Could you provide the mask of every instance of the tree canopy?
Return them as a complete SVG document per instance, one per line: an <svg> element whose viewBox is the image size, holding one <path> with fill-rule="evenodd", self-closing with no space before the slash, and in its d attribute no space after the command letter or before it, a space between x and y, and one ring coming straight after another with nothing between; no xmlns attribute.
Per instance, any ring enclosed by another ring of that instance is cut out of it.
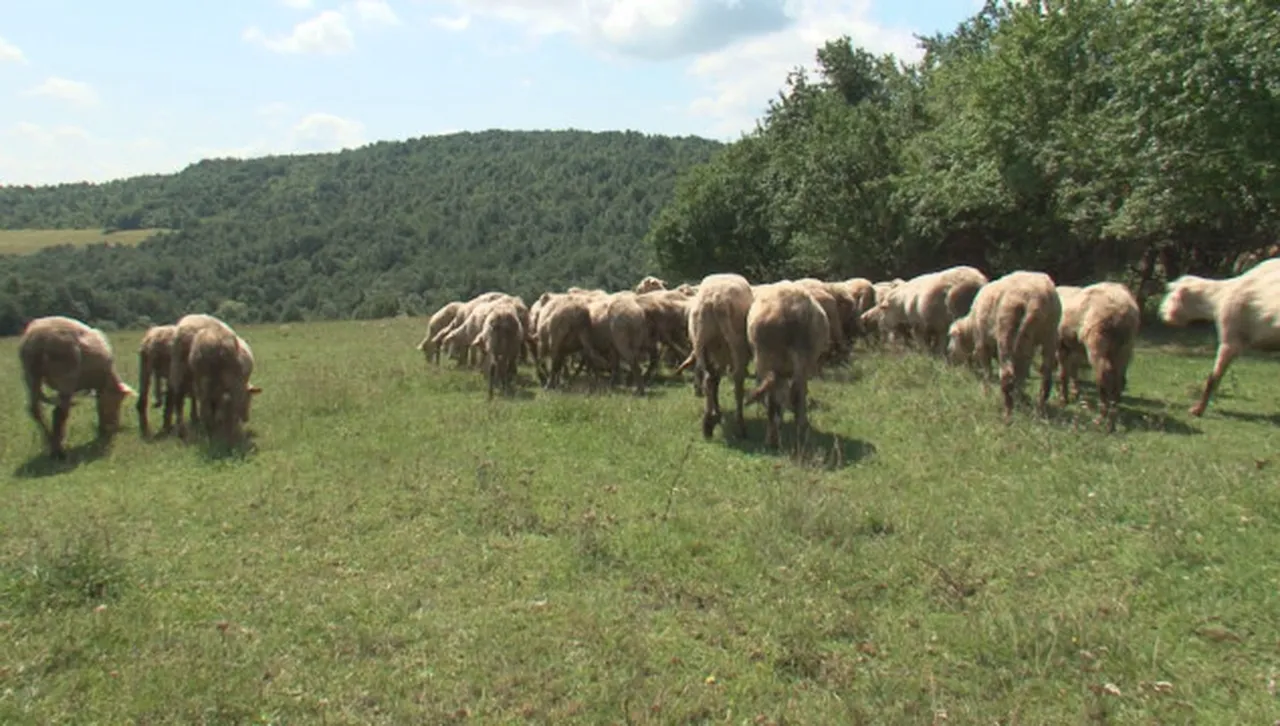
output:
<svg viewBox="0 0 1280 726"><path fill-rule="evenodd" d="M338 153L239 160L204 160L174 175L146 176L105 183L0 188L0 227L9 229L164 228L175 230L131 247L120 245L60 246L0 261L0 334L16 334L30 317L61 313L105 325L130 326L172 321L186 312L207 311L240 322L386 316L428 313L442 303L498 288L533 298L550 288L576 284L615 288L629 286L657 266L643 238L656 212L670 199L677 173L707 158L722 145L712 140L623 133L488 131L376 144Z"/></svg>
<svg viewBox="0 0 1280 726"><path fill-rule="evenodd" d="M1234 0L1208 4L1197 0L1044 0L1014 3L993 1L949 33L920 38L925 57L912 65L854 47L846 36L826 43L816 54L816 77L797 68L752 133L681 176L674 200L661 212L647 237L667 274L694 277L731 268L761 276L907 276L963 262L997 274L1020 268L1043 270L1064 284L1116 277L1146 282L1160 275L1228 273L1236 258L1277 242L1280 229L1280 27L1271 4Z"/></svg>

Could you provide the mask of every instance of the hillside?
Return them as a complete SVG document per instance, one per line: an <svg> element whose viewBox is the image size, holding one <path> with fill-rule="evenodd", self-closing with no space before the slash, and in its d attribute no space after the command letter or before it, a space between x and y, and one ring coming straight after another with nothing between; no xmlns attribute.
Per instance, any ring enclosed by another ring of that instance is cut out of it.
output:
<svg viewBox="0 0 1280 726"><path fill-rule="evenodd" d="M498 287L531 297L548 288L573 284L619 287L652 268L649 248L641 244L653 217L669 200L677 173L709 158L720 143L695 137L674 138L627 133L489 131L377 144L339 153L241 160L205 160L173 175L154 175L100 184L0 188L0 229L170 229L176 231L136 245L61 245L24 256L6 256L0 279L0 335L15 334L31 316L67 314L108 326L132 326L202 308L240 322L381 316L425 311L444 301Z"/></svg>

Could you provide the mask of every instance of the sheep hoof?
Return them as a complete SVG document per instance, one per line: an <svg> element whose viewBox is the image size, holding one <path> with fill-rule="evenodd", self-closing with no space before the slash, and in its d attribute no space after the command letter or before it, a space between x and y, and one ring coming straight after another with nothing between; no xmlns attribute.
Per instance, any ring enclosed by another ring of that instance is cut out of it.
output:
<svg viewBox="0 0 1280 726"><path fill-rule="evenodd" d="M703 432L704 438L710 439L713 435L716 426L719 422L721 417L717 414L705 414L703 420Z"/></svg>
<svg viewBox="0 0 1280 726"><path fill-rule="evenodd" d="M1197 406L1193 406L1188 410L1188 414L1194 417L1198 417L1202 416L1204 412L1204 408Z"/></svg>

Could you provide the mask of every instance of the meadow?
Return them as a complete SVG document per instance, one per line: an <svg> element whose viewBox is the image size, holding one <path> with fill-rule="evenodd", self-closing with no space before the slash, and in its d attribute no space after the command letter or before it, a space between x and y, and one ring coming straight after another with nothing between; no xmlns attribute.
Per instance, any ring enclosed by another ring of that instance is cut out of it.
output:
<svg viewBox="0 0 1280 726"><path fill-rule="evenodd" d="M94 446L91 398L72 409L68 464L49 461L27 412L12 337L0 346L0 722L374 724L471 722L816 724L1271 723L1280 713L1275 691L1280 665L1280 464L1275 445L1280 412L1275 359L1237 360L1202 420L1185 413L1211 364L1211 335L1143 344L1132 368L1117 434L1103 435L1077 403L1041 419L1025 410L1003 425L998 400L963 371L909 352L867 352L812 385L812 448L795 457L761 450L763 409L749 407L747 441L700 437L701 402L686 383L657 386L648 394L535 391L487 402L479 373L426 365L416 349L423 320L241 326L257 355L253 451L233 456L171 438L143 441L129 400L120 434L109 448ZM138 331L111 333L121 373L136 386Z"/></svg>
<svg viewBox="0 0 1280 726"><path fill-rule="evenodd" d="M0 255L9 254L21 255L30 254L48 247L66 244L79 247L102 242L132 246L166 230L154 229L122 230L109 233L102 229L21 229L17 230L0 230Z"/></svg>

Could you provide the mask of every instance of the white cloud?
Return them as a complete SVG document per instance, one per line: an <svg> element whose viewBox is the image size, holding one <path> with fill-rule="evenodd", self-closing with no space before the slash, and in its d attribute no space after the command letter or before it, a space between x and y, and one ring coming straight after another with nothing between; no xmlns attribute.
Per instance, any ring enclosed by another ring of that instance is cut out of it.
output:
<svg viewBox="0 0 1280 726"><path fill-rule="evenodd" d="M464 14L454 17L446 17L440 16L431 18L430 22L438 27L451 32L459 32L463 31L469 27L471 20L469 15Z"/></svg>
<svg viewBox="0 0 1280 726"><path fill-rule="evenodd" d="M916 60L922 55L909 28L885 28L870 18L870 0L452 0L458 10L522 26L533 36L564 32L601 51L653 59L692 58L686 72L706 89L685 111L708 120L710 131L726 138L751 129L784 84L788 72L798 66L813 67L817 49L825 42L847 34L855 44L875 53L892 52L903 60Z"/></svg>
<svg viewBox="0 0 1280 726"><path fill-rule="evenodd" d="M89 84L59 77L51 76L41 84L25 92L28 95L43 96L65 102L74 105L87 107L95 105L99 102L98 94Z"/></svg>
<svg viewBox="0 0 1280 726"><path fill-rule="evenodd" d="M44 126L26 122L0 128L0 180L7 184L47 184L84 181L101 181L128 176L177 170L184 162L181 156L173 154L163 143L153 138L111 139L96 136L83 128L71 125Z"/></svg>
<svg viewBox="0 0 1280 726"><path fill-rule="evenodd" d="M354 36L348 24L347 18L340 11L326 10L312 18L298 23L287 36L269 37L258 26L252 26L243 31L243 39L279 53L294 54L312 53L333 55L351 51L354 47Z"/></svg>
<svg viewBox="0 0 1280 726"><path fill-rule="evenodd" d="M21 49L6 40L0 36L0 63L11 62L21 64L26 64L27 60Z"/></svg>
<svg viewBox="0 0 1280 726"><path fill-rule="evenodd" d="M687 72L706 86L709 92L692 103L690 109L693 114L710 118L716 133L728 136L751 129L767 107L767 103L783 86L788 72L798 66L813 69L817 49L826 41L847 34L855 45L877 54L891 52L904 61L918 60L922 55L910 30L883 28L868 18L869 3L863 0L852 3L841 3L824 0L802 0L797 3L795 23L786 30L741 41L721 50L701 55L693 61Z"/></svg>
<svg viewBox="0 0 1280 726"><path fill-rule="evenodd" d="M353 7L354 14L362 20L369 23L389 25L398 25L402 22L395 12L385 0L355 0Z"/></svg>
<svg viewBox="0 0 1280 726"><path fill-rule="evenodd" d="M255 116L268 118L268 123L256 125L261 135L250 140L194 145L180 143L162 136L127 138L99 136L81 127L72 125L42 125L26 122L0 128L0 184L51 184L82 181L99 182L144 174L174 173L204 158L231 158L246 159L271 155L325 152L358 147L367 143L365 126L358 121L329 113L318 112L293 116L285 104L273 103L257 109Z"/></svg>
<svg viewBox="0 0 1280 726"><path fill-rule="evenodd" d="M328 113L316 112L305 116L290 129L288 137L289 147L299 151L332 151L347 148L356 148L365 144L364 127L360 122Z"/></svg>

